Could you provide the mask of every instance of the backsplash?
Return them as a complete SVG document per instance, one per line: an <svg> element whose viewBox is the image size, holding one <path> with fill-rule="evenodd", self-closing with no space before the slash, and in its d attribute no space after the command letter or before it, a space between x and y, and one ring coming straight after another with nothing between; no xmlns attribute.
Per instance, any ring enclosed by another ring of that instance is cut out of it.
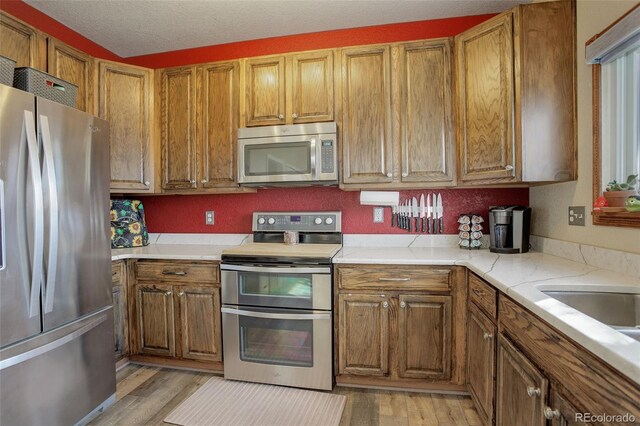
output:
<svg viewBox="0 0 640 426"><path fill-rule="evenodd" d="M141 198L145 208L147 225L149 232L158 233L250 233L253 211L319 211L338 210L343 212L343 234L406 234L406 231L390 226L391 216L391 208L385 208L385 223L373 223L373 206L362 206L359 201L360 191L343 191L335 187L312 187L308 188L281 188L259 189L257 193L214 195L182 195L146 196ZM489 206L510 204L529 205L529 188L508 188L506 189L484 189L408 190L400 191L400 200L430 192L438 192L442 194L445 219L445 234L457 234L458 230L457 217L463 213L481 213L486 220ZM205 214L206 210L213 210L215 214L215 225L205 225Z"/></svg>

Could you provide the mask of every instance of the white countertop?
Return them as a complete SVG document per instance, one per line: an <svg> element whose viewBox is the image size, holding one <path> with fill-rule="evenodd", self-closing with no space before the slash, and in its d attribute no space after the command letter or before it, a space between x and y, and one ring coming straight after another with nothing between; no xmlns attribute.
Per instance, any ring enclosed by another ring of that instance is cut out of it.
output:
<svg viewBox="0 0 640 426"><path fill-rule="evenodd" d="M333 259L334 263L417 265L458 265L466 267L524 306L582 346L640 385L640 343L544 294L542 290L604 291L609 292L618 291L640 293L640 277L620 274L597 267L544 253L534 252L519 255L513 254L496 254L485 250L465 250L454 247L431 247L427 246L409 247L376 247L370 244L365 247L344 247ZM251 240L242 235L204 238L196 244L179 244L184 240L168 234L164 234L153 239L157 242L145 247L112 250L112 260L136 258L190 260L220 260L223 251Z"/></svg>
<svg viewBox="0 0 640 426"><path fill-rule="evenodd" d="M458 265L465 266L603 360L640 385L640 342L624 335L551 297L544 294L542 290L592 291L640 293L640 278L624 275L543 253L533 252L522 254L497 254L484 250L465 250L447 247L388 247L382 248L360 247L345 247L333 259L333 263L425 265Z"/></svg>

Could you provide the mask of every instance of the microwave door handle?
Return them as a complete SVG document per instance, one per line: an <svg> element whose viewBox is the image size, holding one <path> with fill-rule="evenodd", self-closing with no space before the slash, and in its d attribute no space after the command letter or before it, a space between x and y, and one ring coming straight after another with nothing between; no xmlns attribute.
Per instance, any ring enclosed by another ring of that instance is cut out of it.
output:
<svg viewBox="0 0 640 426"><path fill-rule="evenodd" d="M271 313L244 310L222 307L220 312L228 314L258 318L282 320L324 320L331 319L331 313L297 314Z"/></svg>
<svg viewBox="0 0 640 426"><path fill-rule="evenodd" d="M315 136L311 138L310 142L311 160L310 158L311 164L312 180L318 180L318 153L317 151L320 144L318 144Z"/></svg>
<svg viewBox="0 0 640 426"><path fill-rule="evenodd" d="M221 264L221 270L226 270L246 272L265 273L276 273L299 274L329 274L331 271L330 267L266 267L248 266L228 264Z"/></svg>

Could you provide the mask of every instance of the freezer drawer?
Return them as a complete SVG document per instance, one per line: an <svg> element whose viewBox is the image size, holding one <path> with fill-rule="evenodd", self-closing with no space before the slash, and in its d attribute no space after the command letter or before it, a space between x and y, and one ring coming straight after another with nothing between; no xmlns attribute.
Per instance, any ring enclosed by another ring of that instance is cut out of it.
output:
<svg viewBox="0 0 640 426"><path fill-rule="evenodd" d="M38 336L0 351L0 399L2 406L0 413L0 425L40 425L47 426L76 424L92 411L115 394L115 365L113 361L113 308L109 307L103 310L60 328Z"/></svg>

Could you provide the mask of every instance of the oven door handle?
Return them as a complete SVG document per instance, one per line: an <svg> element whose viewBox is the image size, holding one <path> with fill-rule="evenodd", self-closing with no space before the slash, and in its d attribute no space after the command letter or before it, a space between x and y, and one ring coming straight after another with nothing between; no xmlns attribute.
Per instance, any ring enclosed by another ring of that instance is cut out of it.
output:
<svg viewBox="0 0 640 426"><path fill-rule="evenodd" d="M276 314L263 312L251 311L222 307L220 312L235 315L269 319L292 320L327 320L331 319L331 313L298 314L284 314L280 313Z"/></svg>
<svg viewBox="0 0 640 426"><path fill-rule="evenodd" d="M280 273L303 274L329 274L331 271L330 267L263 267L249 266L226 264L221 264L221 270L242 271L246 272L269 273Z"/></svg>

